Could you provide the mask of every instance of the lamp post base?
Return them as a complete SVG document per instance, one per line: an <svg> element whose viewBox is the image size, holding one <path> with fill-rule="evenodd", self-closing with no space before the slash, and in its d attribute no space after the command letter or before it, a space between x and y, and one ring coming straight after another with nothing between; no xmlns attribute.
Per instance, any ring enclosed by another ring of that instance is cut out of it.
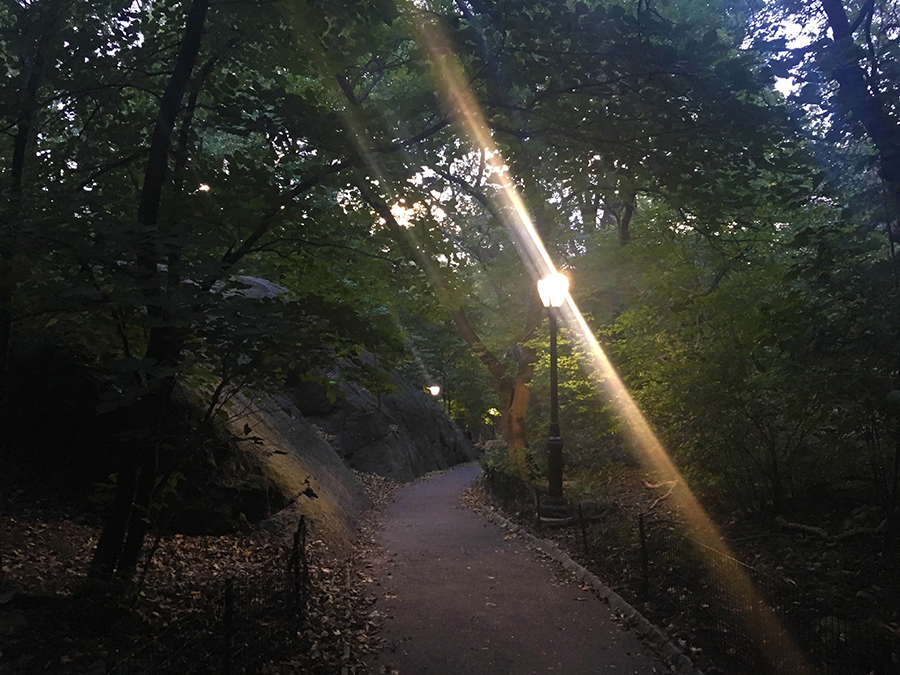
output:
<svg viewBox="0 0 900 675"><path fill-rule="evenodd" d="M569 522L575 518L571 508L565 499L556 497L548 497L540 503L538 516L541 522L545 523L564 524Z"/></svg>

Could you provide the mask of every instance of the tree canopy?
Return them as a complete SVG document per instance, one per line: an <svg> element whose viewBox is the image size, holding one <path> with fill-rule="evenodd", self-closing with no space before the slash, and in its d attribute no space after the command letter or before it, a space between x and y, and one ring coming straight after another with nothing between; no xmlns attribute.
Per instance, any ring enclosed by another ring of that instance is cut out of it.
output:
<svg viewBox="0 0 900 675"><path fill-rule="evenodd" d="M288 371L310 378L340 362L342 374L377 389L390 381L383 372L406 360L413 376L451 383L451 411L473 426L496 407L513 471L531 472L529 431L544 423L544 361L544 326L531 268L522 260L522 216L503 195L514 187L552 262L573 278L573 296L680 463L709 494L751 509L785 510L793 496L834 480L868 481L885 516L893 519L898 505L896 307L898 285L893 255L900 174L896 98L896 8L892 3L666 4L642 0L281 2L15 0L0 7L0 57L8 75L0 83L0 340L4 392L11 343L37 332L77 347L108 385L101 413L125 410L147 423L164 418L175 386L207 391L210 417L231 392L250 385L281 386ZM578 365L575 335L570 330L562 418L580 462L599 460L619 429L610 402L597 395L596 376ZM129 501L150 499L161 462L150 438L123 453L121 476L132 475ZM134 568L122 522L97 573ZM792 44L776 30L786 16L810 39ZM263 298L249 297L254 278L281 288ZM473 122L492 146L473 144ZM786 97L776 87L776 77L794 82Z"/></svg>

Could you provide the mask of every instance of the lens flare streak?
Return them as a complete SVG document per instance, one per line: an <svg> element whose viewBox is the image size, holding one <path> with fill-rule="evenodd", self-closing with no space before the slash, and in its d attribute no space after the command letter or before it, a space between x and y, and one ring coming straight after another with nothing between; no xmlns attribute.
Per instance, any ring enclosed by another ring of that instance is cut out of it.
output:
<svg viewBox="0 0 900 675"><path fill-rule="evenodd" d="M418 43L429 60L437 87L460 129L475 151L483 152L495 179L500 185L495 204L497 212L534 281L557 272L491 135L486 121L437 18L425 13L411 0L400 1L408 16L414 17ZM624 422L645 468L669 480L675 480L680 488L672 493L677 509L686 521L691 535L700 545L699 550L728 551L722 537L693 494L633 400L572 299L568 297L562 308L563 321L590 357L590 365ZM735 597L751 597L751 607L733 607L742 616L760 652L771 665L773 673L803 675L812 671L775 616L746 575L726 577L721 569L705 558L708 571L718 587L732 590ZM388 204L382 204L362 185L358 185L361 194L384 220L391 224L399 238L406 241L416 259L433 280L439 295L448 304L453 302L436 265L418 247L412 230L401 226ZM364 132L364 125L345 107L339 114L349 135L353 137L368 168L381 188L389 188ZM317 60L336 73L323 50L316 49ZM316 44L303 34L302 22L297 21L298 33L303 45Z"/></svg>
<svg viewBox="0 0 900 675"><path fill-rule="evenodd" d="M426 53L433 69L437 85L444 95L445 103L456 119L458 128L464 133L475 150L482 151L490 168L501 189L497 196L498 212L535 281L557 271L555 267L511 178L502 157L489 131L489 127L473 94L464 80L462 71L440 26L434 18L422 16L417 25L420 45Z"/></svg>
<svg viewBox="0 0 900 675"><path fill-rule="evenodd" d="M437 20L423 15L418 23L419 43L429 58L437 85L444 95L446 105L453 111L458 126L468 138L474 150L483 150L500 184L497 207L521 257L535 281L557 271L504 164L503 159L489 132L489 127L473 94L464 81L461 69ZM590 365L625 424L644 467L662 476L664 480L676 480L679 487L672 495L680 515L685 519L691 536L698 542L701 555L708 550L729 554L728 548L719 532L695 497L627 390L570 296L562 308L564 321L591 359ZM812 672L804 657L746 574L726 575L707 553L703 560L711 577L719 588L729 591L728 596L750 598L749 605L729 608L741 615L759 651L771 666L773 673L800 675Z"/></svg>

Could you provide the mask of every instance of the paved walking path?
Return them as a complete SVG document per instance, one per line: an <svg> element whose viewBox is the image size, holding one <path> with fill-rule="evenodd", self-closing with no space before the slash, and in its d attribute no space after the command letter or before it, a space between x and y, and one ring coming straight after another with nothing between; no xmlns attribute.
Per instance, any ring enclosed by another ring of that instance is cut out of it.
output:
<svg viewBox="0 0 900 675"><path fill-rule="evenodd" d="M375 607L386 614L385 650L368 661L373 672L397 672L401 675L525 675L541 673L647 675L669 672L634 633L620 628L611 618L609 606L562 574L558 562L544 560L505 530L458 505L459 496L481 472L476 465L466 465L401 489L394 503L385 512L380 542L384 552L374 563L372 587L379 597Z"/></svg>

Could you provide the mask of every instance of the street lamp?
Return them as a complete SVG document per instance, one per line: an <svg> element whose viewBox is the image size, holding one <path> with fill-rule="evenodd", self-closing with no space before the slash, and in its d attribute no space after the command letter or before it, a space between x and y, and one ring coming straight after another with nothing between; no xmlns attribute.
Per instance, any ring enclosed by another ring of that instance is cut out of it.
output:
<svg viewBox="0 0 900 675"><path fill-rule="evenodd" d="M443 400L443 408L445 413L449 416L450 412L449 408L449 404L447 398L446 390L441 387L442 386L436 384L432 384L427 388L431 395L436 399L441 396Z"/></svg>
<svg viewBox="0 0 900 675"><path fill-rule="evenodd" d="M538 281L538 290L543 306L548 309L551 342L550 343L550 426L547 444L548 456L548 497L541 505L539 516L543 521L560 521L568 519L571 515L568 505L563 496L563 462L562 453L563 443L560 435L559 422L557 348L557 309L562 306L568 294L568 280L563 274L553 273Z"/></svg>

